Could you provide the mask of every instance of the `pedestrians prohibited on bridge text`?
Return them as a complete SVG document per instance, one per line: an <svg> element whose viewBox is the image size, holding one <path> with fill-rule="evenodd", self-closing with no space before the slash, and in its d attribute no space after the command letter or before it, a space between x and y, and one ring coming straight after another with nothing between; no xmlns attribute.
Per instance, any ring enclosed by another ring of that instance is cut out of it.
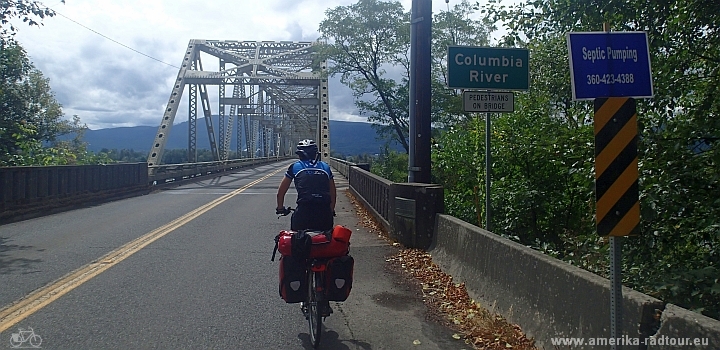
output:
<svg viewBox="0 0 720 350"><path fill-rule="evenodd" d="M645 32L572 32L567 34L567 40L570 64L573 99L578 100L599 98L618 97L649 98L653 96L652 80L647 36Z"/></svg>
<svg viewBox="0 0 720 350"><path fill-rule="evenodd" d="M465 112L514 112L514 96L512 92L492 92L470 91L463 91L463 104Z"/></svg>

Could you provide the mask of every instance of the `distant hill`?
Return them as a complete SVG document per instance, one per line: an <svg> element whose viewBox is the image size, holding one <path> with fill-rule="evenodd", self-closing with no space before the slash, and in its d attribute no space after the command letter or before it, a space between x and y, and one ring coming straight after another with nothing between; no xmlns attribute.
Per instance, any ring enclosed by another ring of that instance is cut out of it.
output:
<svg viewBox="0 0 720 350"><path fill-rule="evenodd" d="M330 143L331 151L340 155L348 156L379 153L385 142L376 139L376 134L369 123L338 121L330 120ZM142 152L149 151L157 131L158 127L144 126L124 127L91 130L87 130L83 140L88 143L88 149L97 153L104 148L109 149L131 149ZM165 149L185 149L188 145L188 122L187 121L172 126ZM197 149L209 149L209 142L205 123L198 119L197 128ZM233 137L231 149L236 149L236 141ZM396 144L391 148L399 151L403 148ZM217 128L217 121L214 126Z"/></svg>

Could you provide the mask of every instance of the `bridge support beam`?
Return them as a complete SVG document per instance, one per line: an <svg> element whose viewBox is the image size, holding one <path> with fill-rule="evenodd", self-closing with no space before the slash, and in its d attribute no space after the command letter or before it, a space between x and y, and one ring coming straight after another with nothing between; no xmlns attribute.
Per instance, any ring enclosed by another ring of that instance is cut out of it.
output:
<svg viewBox="0 0 720 350"><path fill-rule="evenodd" d="M279 152L276 137L287 144L295 144L299 139L311 138L317 140L322 157L328 157L330 152L328 83L326 77L326 61L318 68L314 60L315 51L313 42L267 42L244 41L191 40L170 99L148 158L148 165L159 165L162 161L162 156L178 107L185 85L190 85L190 96L188 150L188 161L197 162L197 103L201 104L205 120L212 153L215 160L229 160L233 131L233 120L237 117L237 150L235 157L243 157L243 151L247 148L246 156L255 157L259 148L263 156ZM208 86L218 86L219 95L217 117L211 114ZM201 62L201 54L219 58L218 71L204 71ZM232 97L226 96L228 84L233 86ZM214 118L218 118L218 134L214 133ZM280 126L280 135L276 136L273 130ZM217 136L219 143L214 142Z"/></svg>

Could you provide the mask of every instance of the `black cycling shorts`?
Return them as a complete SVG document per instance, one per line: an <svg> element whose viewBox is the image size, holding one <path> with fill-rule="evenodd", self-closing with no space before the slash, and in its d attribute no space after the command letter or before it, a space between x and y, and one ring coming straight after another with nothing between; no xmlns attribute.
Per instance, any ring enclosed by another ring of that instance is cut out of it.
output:
<svg viewBox="0 0 720 350"><path fill-rule="evenodd" d="M332 229L334 225L333 218L333 214L329 204L311 204L306 205L298 205L291 217L291 230L297 231L302 230L328 230Z"/></svg>

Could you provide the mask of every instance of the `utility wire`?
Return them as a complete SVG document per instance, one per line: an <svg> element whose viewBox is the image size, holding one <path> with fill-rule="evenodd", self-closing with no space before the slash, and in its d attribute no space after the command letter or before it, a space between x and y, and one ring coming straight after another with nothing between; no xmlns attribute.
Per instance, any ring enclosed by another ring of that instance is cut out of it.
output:
<svg viewBox="0 0 720 350"><path fill-rule="evenodd" d="M181 68L169 63L168 63L137 50L105 35L74 20L51 8L47 6L46 7L51 10L58 15L63 17L72 22L100 36L117 44L137 53L151 59L174 68L180 69Z"/></svg>

